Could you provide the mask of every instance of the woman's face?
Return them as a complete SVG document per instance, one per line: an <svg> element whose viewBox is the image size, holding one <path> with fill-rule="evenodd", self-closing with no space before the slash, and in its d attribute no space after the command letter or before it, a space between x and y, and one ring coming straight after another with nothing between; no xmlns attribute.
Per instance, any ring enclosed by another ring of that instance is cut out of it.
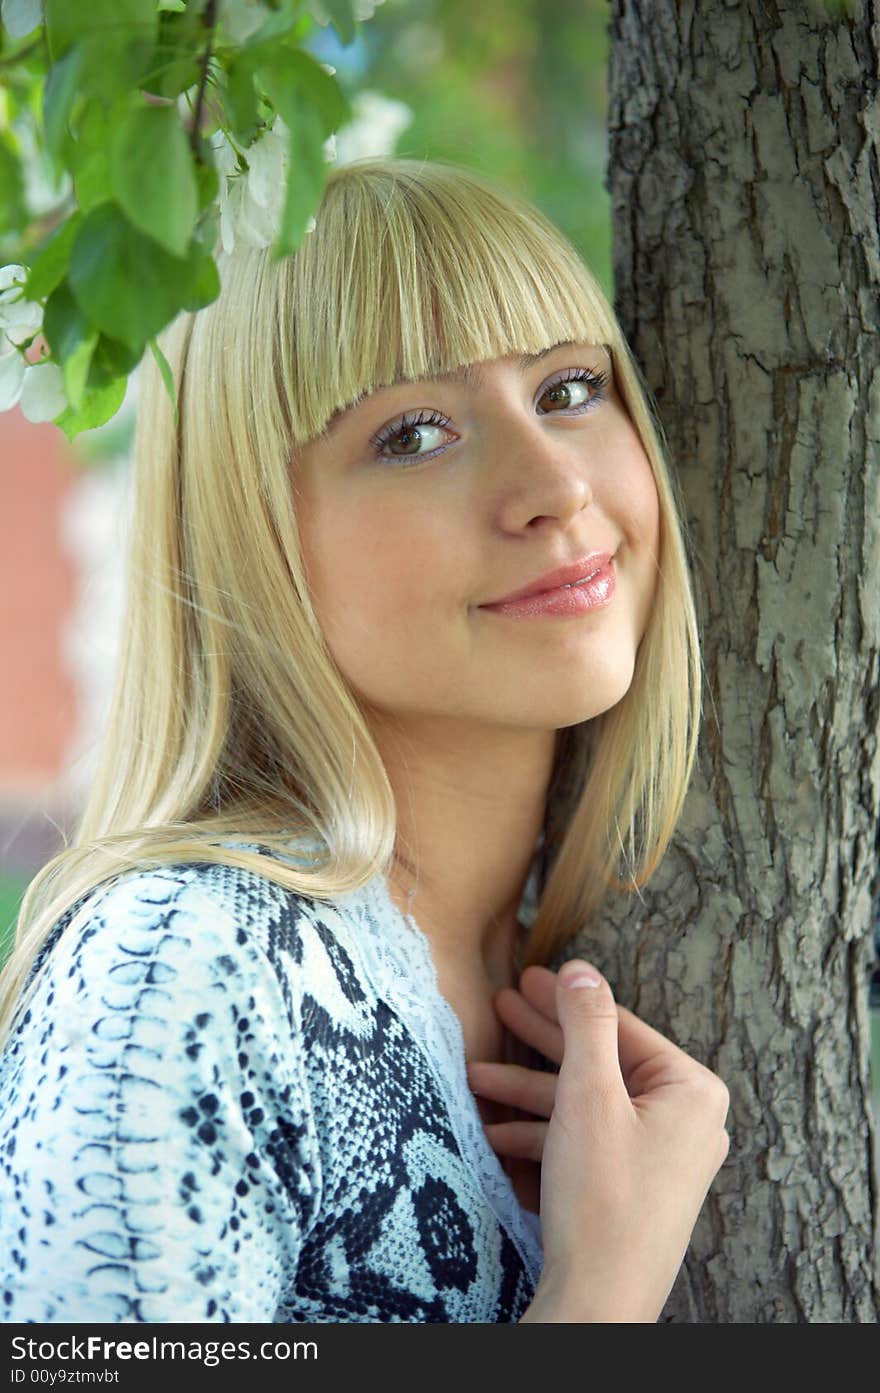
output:
<svg viewBox="0 0 880 1393"><path fill-rule="evenodd" d="M306 445L293 461L296 508L306 571L323 634L339 668L362 698L411 725L442 719L482 726L559 729L598 715L625 696L655 595L660 510L651 466L616 388L610 353L601 345L567 344L522 364L518 355L483 362L467 370L480 380L458 376L383 387L333 419L327 434ZM611 552L617 585L609 604L574 615L517 617L480 608L530 584L550 570L594 552Z"/></svg>

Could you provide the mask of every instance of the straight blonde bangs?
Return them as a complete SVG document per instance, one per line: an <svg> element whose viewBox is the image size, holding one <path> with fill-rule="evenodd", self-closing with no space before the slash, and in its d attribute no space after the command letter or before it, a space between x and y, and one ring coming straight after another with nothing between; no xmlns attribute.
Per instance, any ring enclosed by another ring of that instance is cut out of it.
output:
<svg viewBox="0 0 880 1393"><path fill-rule="evenodd" d="M291 332L280 336L282 378L288 385L289 435L295 447L320 434L333 414L383 386L440 375L462 365L517 353L535 353L562 341L597 342L618 351L623 346L612 310L572 247L539 211L498 190L473 172L441 164L370 159L331 173L314 229L289 265Z"/></svg>
<svg viewBox="0 0 880 1393"><path fill-rule="evenodd" d="M607 299L571 244L538 210L471 171L443 163L371 158L331 171L312 230L294 255L275 261L269 251L245 248L218 257L221 296L205 310L180 316L159 339L175 382L179 423L151 356L142 364L133 475L134 499L119 666L93 787L70 842L36 874L21 904L13 951L0 977L0 1043L24 1010L36 984L35 961L54 926L62 930L96 890L138 870L217 862L257 872L288 890L320 901L357 889L392 867L398 830L393 790L359 702L331 657L311 602L299 547L292 465L298 449L325 431L334 414L384 385L440 375L460 366L571 341L604 344L611 352L617 386L652 465L660 504L659 585L628 693L610 712L560 732L546 815L537 912L521 963L552 961L591 920L609 891L636 892L658 866L680 813L696 754L701 690L697 627L680 514L645 388ZM292 836L316 840L318 854L281 862ZM267 855L232 846L229 839L258 842Z"/></svg>

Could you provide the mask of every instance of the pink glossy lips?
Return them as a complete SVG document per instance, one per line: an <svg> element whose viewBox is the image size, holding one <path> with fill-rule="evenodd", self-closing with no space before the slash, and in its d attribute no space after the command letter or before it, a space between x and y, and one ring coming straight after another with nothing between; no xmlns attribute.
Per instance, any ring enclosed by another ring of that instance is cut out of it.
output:
<svg viewBox="0 0 880 1393"><path fill-rule="evenodd" d="M603 607L609 603L615 592L615 576L613 558L608 558L605 564L588 579L525 596L514 600L505 600L482 606L488 612L526 618L544 615L573 616Z"/></svg>

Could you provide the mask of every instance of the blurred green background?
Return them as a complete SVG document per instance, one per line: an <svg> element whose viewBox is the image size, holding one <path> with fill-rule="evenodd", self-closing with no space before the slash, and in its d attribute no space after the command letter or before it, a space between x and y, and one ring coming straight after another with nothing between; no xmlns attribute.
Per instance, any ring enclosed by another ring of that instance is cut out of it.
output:
<svg viewBox="0 0 880 1393"><path fill-rule="evenodd" d="M608 27L610 9L605 0L481 0L385 0L362 30L365 51L358 84L409 105L415 117L399 138L395 153L403 157L451 159L483 171L536 203L572 240L609 295L612 287L609 198L605 187ZM345 83L343 50L336 48L334 57L319 56L337 66L340 81Z"/></svg>
<svg viewBox="0 0 880 1393"><path fill-rule="evenodd" d="M29 878L22 875L18 876L7 873L0 876L0 966L4 961L11 946L13 930L21 899Z"/></svg>

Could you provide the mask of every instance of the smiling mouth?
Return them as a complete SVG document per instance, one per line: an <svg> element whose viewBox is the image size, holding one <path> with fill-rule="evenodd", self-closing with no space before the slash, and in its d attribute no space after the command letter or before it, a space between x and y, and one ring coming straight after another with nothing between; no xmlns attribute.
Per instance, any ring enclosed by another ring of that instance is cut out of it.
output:
<svg viewBox="0 0 880 1393"><path fill-rule="evenodd" d="M599 565L595 571L575 582L565 584L564 586L553 587L553 589L565 589L574 588L585 584L599 574L603 567ZM552 593L552 589L547 591L537 592L540 594L545 594Z"/></svg>
<svg viewBox="0 0 880 1393"><path fill-rule="evenodd" d="M525 586L500 599L482 603L481 608L491 608L516 603L528 599L586 586L595 581L613 562L615 553L596 549L572 561L547 570L543 577L536 579L531 586ZM572 580L564 581L559 578L565 575L571 576ZM578 569L582 564L586 569L578 574Z"/></svg>
<svg viewBox="0 0 880 1393"><path fill-rule="evenodd" d="M490 613L533 619L540 615L567 617L605 608L615 593L614 557L612 555L607 561L576 581L564 583L510 600L496 602L478 607ZM565 599L563 591L580 591L580 595Z"/></svg>

